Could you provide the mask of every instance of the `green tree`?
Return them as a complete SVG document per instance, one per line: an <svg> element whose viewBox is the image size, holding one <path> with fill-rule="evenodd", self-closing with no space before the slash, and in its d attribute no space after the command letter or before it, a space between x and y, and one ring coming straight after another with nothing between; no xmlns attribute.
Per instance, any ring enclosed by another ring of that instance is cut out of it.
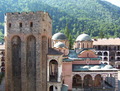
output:
<svg viewBox="0 0 120 91"><path fill-rule="evenodd" d="M101 39L105 37L104 32L102 31L100 31L99 35L99 39L100 37Z"/></svg>

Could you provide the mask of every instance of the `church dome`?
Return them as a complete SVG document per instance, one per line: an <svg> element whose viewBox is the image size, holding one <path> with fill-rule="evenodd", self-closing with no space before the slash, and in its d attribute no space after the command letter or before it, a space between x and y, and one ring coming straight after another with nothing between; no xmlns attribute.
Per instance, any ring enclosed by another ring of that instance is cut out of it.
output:
<svg viewBox="0 0 120 91"><path fill-rule="evenodd" d="M101 69L101 67L97 65L92 68L94 69Z"/></svg>
<svg viewBox="0 0 120 91"><path fill-rule="evenodd" d="M85 68L89 68L87 69L91 68L87 65L86 65L82 67Z"/></svg>
<svg viewBox="0 0 120 91"><path fill-rule="evenodd" d="M53 35L52 38L54 40L67 40L67 36L66 38L65 34L61 33L57 33Z"/></svg>
<svg viewBox="0 0 120 91"><path fill-rule="evenodd" d="M63 42L59 42L55 44L54 47L57 48L66 48L66 46Z"/></svg>
<svg viewBox="0 0 120 91"><path fill-rule="evenodd" d="M91 37L87 34L82 34L78 36L76 40L77 41L92 41Z"/></svg>
<svg viewBox="0 0 120 91"><path fill-rule="evenodd" d="M110 65L107 65L103 68L106 69L111 69L114 68Z"/></svg>

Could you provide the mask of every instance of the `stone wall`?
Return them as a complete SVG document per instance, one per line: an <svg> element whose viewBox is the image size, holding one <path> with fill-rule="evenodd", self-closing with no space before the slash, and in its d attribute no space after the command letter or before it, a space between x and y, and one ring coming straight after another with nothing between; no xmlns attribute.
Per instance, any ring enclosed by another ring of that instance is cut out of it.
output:
<svg viewBox="0 0 120 91"><path fill-rule="evenodd" d="M48 51L48 47L52 47L51 46L48 42L48 40L51 41L52 33L52 21L48 13L39 11L40 12L34 12L24 13L26 12L20 13L7 13L5 17L5 45L6 67L5 66L6 72L6 76L5 74L6 82L6 91L40 91L40 88L42 91L46 91L47 87L47 74L46 59ZM45 42L44 40L43 36L45 37ZM14 38L18 38L16 39L14 41ZM13 45L14 43L15 45L15 46ZM18 71L18 75L17 73Z"/></svg>

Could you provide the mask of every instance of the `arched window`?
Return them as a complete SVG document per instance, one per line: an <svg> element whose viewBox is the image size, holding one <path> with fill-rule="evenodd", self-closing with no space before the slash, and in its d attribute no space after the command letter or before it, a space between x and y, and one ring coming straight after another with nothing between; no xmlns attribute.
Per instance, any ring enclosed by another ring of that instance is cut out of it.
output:
<svg viewBox="0 0 120 91"><path fill-rule="evenodd" d="M82 44L83 46L82 48L84 48L84 44L85 43Z"/></svg>
<svg viewBox="0 0 120 91"><path fill-rule="evenodd" d="M108 58L106 57L104 57L104 61L108 61Z"/></svg>
<svg viewBox="0 0 120 91"><path fill-rule="evenodd" d="M5 64L6 63L2 62L1 66L5 66Z"/></svg>
<svg viewBox="0 0 120 91"><path fill-rule="evenodd" d="M94 85L96 87L101 87L102 85L102 78L100 74L99 74L95 76Z"/></svg>
<svg viewBox="0 0 120 91"><path fill-rule="evenodd" d="M89 48L89 44L87 42L87 48Z"/></svg>
<svg viewBox="0 0 120 91"><path fill-rule="evenodd" d="M84 88L88 88L93 86L92 76L88 74L89 75L85 75L84 79L84 83L83 84Z"/></svg>
<svg viewBox="0 0 120 91"><path fill-rule="evenodd" d="M74 77L73 75L73 79L72 86L74 88L81 88L82 86L82 82L81 75L80 77L77 73Z"/></svg>
<svg viewBox="0 0 120 91"><path fill-rule="evenodd" d="M1 68L1 72L5 72L5 68Z"/></svg>
<svg viewBox="0 0 120 91"><path fill-rule="evenodd" d="M120 57L117 57L117 61L120 61Z"/></svg>
<svg viewBox="0 0 120 91"><path fill-rule="evenodd" d="M1 61L5 61L3 56L2 58L1 56Z"/></svg>
<svg viewBox="0 0 120 91"><path fill-rule="evenodd" d="M102 56L102 52L98 52L98 55L101 56Z"/></svg>
<svg viewBox="0 0 120 91"><path fill-rule="evenodd" d="M50 86L49 89L49 91L54 91L53 86Z"/></svg>
<svg viewBox="0 0 120 91"><path fill-rule="evenodd" d="M104 64L106 65L109 64L105 62Z"/></svg>
<svg viewBox="0 0 120 91"><path fill-rule="evenodd" d="M57 81L58 75L58 62L55 60L51 60L49 64L49 75L50 81L55 82Z"/></svg>
<svg viewBox="0 0 120 91"><path fill-rule="evenodd" d="M104 56L108 56L108 53L106 52L104 52Z"/></svg>
<svg viewBox="0 0 120 91"><path fill-rule="evenodd" d="M120 56L120 52L117 52L117 56Z"/></svg>

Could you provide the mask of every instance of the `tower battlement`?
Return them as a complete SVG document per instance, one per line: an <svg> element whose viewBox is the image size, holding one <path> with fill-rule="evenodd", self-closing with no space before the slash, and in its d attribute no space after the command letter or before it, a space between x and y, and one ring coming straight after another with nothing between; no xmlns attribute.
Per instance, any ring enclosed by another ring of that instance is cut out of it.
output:
<svg viewBox="0 0 120 91"><path fill-rule="evenodd" d="M34 14L32 15L40 14L49 15L48 12L41 11L38 11L34 12L9 12L4 15L8 16L21 15L29 15ZM50 16L50 18L51 18L51 17Z"/></svg>
<svg viewBox="0 0 120 91"><path fill-rule="evenodd" d="M50 35L52 35L52 20L50 16L47 12L42 11L39 11L35 12L20 12L22 13L18 12L10 13L6 13L5 18L5 29L6 33L16 34L23 33L25 34L28 33L26 34L30 33L28 34L33 33L39 33L43 34L48 33Z"/></svg>

